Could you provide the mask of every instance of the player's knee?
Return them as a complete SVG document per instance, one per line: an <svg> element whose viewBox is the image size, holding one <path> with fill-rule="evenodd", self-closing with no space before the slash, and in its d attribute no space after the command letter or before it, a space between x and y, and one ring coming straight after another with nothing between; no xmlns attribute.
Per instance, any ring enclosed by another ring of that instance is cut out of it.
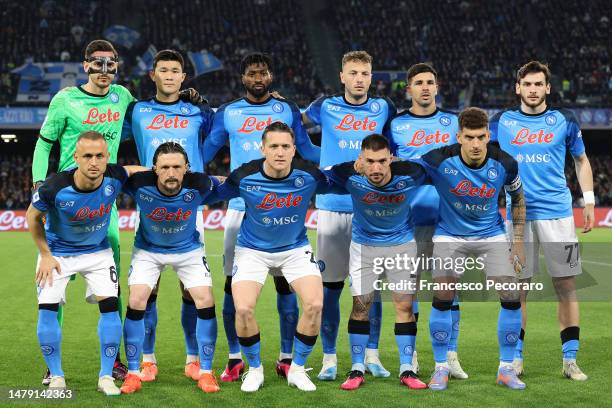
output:
<svg viewBox="0 0 612 408"><path fill-rule="evenodd" d="M141 310L146 309L148 302L151 297L146 290L132 289L130 291L129 299L128 303L131 308ZM156 294L151 296L154 296L155 301L156 299Z"/></svg>
<svg viewBox="0 0 612 408"><path fill-rule="evenodd" d="M117 312L118 310L118 298L116 297L106 297L108 298L100 299L98 302L99 309L100 313L106 313Z"/></svg>
<svg viewBox="0 0 612 408"><path fill-rule="evenodd" d="M252 305L246 304L240 304L240 303L235 305L236 311L236 320L238 321L242 321L244 322L252 320L254 317L254 308Z"/></svg>
<svg viewBox="0 0 612 408"><path fill-rule="evenodd" d="M288 295L292 293L291 287L290 286L287 280L282 276L275 277L277 276L274 277L274 282L277 293L281 295Z"/></svg>
<svg viewBox="0 0 612 408"><path fill-rule="evenodd" d="M305 316L307 316L311 319L315 319L321 315L323 306L323 299L315 298L303 303L303 312Z"/></svg>
<svg viewBox="0 0 612 408"><path fill-rule="evenodd" d="M413 313L412 302L400 302L395 305L396 312L398 316L399 317L403 320L409 320L413 317Z"/></svg>

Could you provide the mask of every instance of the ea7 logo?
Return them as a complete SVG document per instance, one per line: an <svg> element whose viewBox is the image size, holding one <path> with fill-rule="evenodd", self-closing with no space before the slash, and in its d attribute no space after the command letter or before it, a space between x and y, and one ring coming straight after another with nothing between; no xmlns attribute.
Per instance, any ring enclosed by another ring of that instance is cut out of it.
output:
<svg viewBox="0 0 612 408"><path fill-rule="evenodd" d="M139 112L151 112L152 110L152 108L150 107L141 107L139 110Z"/></svg>
<svg viewBox="0 0 612 408"><path fill-rule="evenodd" d="M341 109L341 107L336 105L331 105L331 104L327 106L328 111L340 111Z"/></svg>

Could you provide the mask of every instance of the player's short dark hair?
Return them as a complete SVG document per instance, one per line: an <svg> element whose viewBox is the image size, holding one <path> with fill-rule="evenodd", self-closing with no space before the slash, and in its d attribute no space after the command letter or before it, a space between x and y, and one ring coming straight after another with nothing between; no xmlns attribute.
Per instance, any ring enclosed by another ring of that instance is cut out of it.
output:
<svg viewBox="0 0 612 408"><path fill-rule="evenodd" d="M361 50L357 51L351 51L344 54L342 60L342 67L349 62L357 62L366 63L372 65L373 57L365 51Z"/></svg>
<svg viewBox="0 0 612 408"><path fill-rule="evenodd" d="M188 156L184 148L178 143L170 141L160 144L157 148L154 153L153 160L153 165L155 166L157 162L158 157L163 154L179 153L183 155L185 160L186 164L189 164Z"/></svg>
<svg viewBox="0 0 612 408"><path fill-rule="evenodd" d="M159 61L175 61L179 62L181 66L181 70L184 70L184 59L182 55L177 51L169 49L165 49L157 52L154 58L153 65L153 69L154 71Z"/></svg>
<svg viewBox="0 0 612 408"><path fill-rule="evenodd" d="M268 54L260 52L254 52L246 55L241 61L240 68L240 72L242 76L246 71L249 66L254 65L260 64L265 65L270 73L274 72L273 71L272 59Z"/></svg>
<svg viewBox="0 0 612 408"><path fill-rule="evenodd" d="M363 139L361 146L362 151L366 150L379 151L385 149L391 149L387 138L383 135L374 133L369 135Z"/></svg>
<svg viewBox="0 0 612 408"><path fill-rule="evenodd" d="M94 52L101 51L105 51L112 52L115 58L118 58L118 54L113 45L109 41L98 39L90 42L87 46L85 50L85 60L88 60Z"/></svg>
<svg viewBox="0 0 612 408"><path fill-rule="evenodd" d="M469 107L460 112L458 119L460 130L467 128L468 129L475 129L488 128L488 117L487 113L483 109L475 107Z"/></svg>
<svg viewBox="0 0 612 408"><path fill-rule="evenodd" d="M280 121L273 122L265 128L262 134L262 142L265 142L266 137L269 132L282 132L290 134L293 142L295 142L295 135L293 129L285 123Z"/></svg>
<svg viewBox="0 0 612 408"><path fill-rule="evenodd" d="M428 73L428 72L433 74L435 80L437 81L437 73L435 69L429 64L425 63L418 63L413 65L408 69L406 79L409 86L412 78L419 74L424 73Z"/></svg>
<svg viewBox="0 0 612 408"><path fill-rule="evenodd" d="M93 141L102 140L106 143L106 139L105 139L103 134L99 132L95 131L85 131L80 134L77 139L77 143L82 140L85 139Z"/></svg>
<svg viewBox="0 0 612 408"><path fill-rule="evenodd" d="M526 75L534 73L540 73L540 72L544 73L545 79L546 84L550 83L551 73L549 67L545 64L535 60L529 62L518 69L517 73L516 82L520 84L520 80L524 78Z"/></svg>

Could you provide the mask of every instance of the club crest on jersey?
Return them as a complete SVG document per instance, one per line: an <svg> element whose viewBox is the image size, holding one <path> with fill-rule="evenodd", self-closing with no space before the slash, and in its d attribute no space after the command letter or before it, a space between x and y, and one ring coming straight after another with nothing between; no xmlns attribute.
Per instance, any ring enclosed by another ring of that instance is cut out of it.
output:
<svg viewBox="0 0 612 408"><path fill-rule="evenodd" d="M487 172L487 176L490 181L491 181L495 180L498 176L498 173L496 169L494 168L489 168Z"/></svg>
<svg viewBox="0 0 612 408"><path fill-rule="evenodd" d="M370 108L371 112L376 113L378 113L379 112L381 108L379 103L375 101L370 104Z"/></svg>
<svg viewBox="0 0 612 408"><path fill-rule="evenodd" d="M439 118L439 120L440 124L444 126L448 126L451 124L451 120L449 116L444 115Z"/></svg>
<svg viewBox="0 0 612 408"><path fill-rule="evenodd" d="M303 177L299 176L294 181L294 186L299 188L303 186L305 182Z"/></svg>
<svg viewBox="0 0 612 408"><path fill-rule="evenodd" d="M407 184L404 180L401 180L397 182L395 186L396 189L403 189L405 188Z"/></svg>
<svg viewBox="0 0 612 408"><path fill-rule="evenodd" d="M110 196L115 192L115 188L111 185L106 185L104 189L104 193L106 196Z"/></svg>
<svg viewBox="0 0 612 408"><path fill-rule="evenodd" d="M190 108L187 106L181 106L180 111L184 114L189 114L190 112Z"/></svg>
<svg viewBox="0 0 612 408"><path fill-rule="evenodd" d="M195 197L194 193L192 192L186 192L183 196L183 200L186 202L192 202Z"/></svg>
<svg viewBox="0 0 612 408"><path fill-rule="evenodd" d="M557 119L554 114L550 114L545 117L545 121L549 126L553 126L556 123Z"/></svg>
<svg viewBox="0 0 612 408"><path fill-rule="evenodd" d="M109 96L110 100L114 103L118 103L119 99L119 96L116 92L112 92Z"/></svg>
<svg viewBox="0 0 612 408"><path fill-rule="evenodd" d="M277 102L272 105L272 109L274 112L279 113L283 112L284 108L282 104L278 102Z"/></svg>

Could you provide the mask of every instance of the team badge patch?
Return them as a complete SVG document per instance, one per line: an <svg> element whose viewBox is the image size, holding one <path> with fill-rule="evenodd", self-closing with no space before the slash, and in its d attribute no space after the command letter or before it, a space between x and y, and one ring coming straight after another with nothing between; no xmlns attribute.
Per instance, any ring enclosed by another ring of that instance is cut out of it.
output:
<svg viewBox="0 0 612 408"><path fill-rule="evenodd" d="M547 125L551 126L555 124L557 120L555 116L552 114L550 114L545 117L545 121Z"/></svg>
<svg viewBox="0 0 612 408"><path fill-rule="evenodd" d="M300 176L296 178L294 182L294 186L299 188L303 186L305 182L303 177Z"/></svg>
<svg viewBox="0 0 612 408"><path fill-rule="evenodd" d="M117 94L118 93L112 92L109 97L112 102L114 103L118 103L119 99L119 95Z"/></svg>
<svg viewBox="0 0 612 408"><path fill-rule="evenodd" d="M519 337L517 333L508 333L506 336L506 340L509 344L513 344L517 342Z"/></svg>
<svg viewBox="0 0 612 408"><path fill-rule="evenodd" d="M359 345L355 345L351 347L353 348L352 349L353 353L357 354L361 354L363 351L363 347Z"/></svg>
<svg viewBox="0 0 612 408"><path fill-rule="evenodd" d="M272 105L272 109L274 112L279 113L283 112L284 108L282 104L278 102L277 102Z"/></svg>
<svg viewBox="0 0 612 408"><path fill-rule="evenodd" d="M409 355L413 354L413 350L412 346L408 345L406 347L405 345L403 352L405 353L403 354Z"/></svg>
<svg viewBox="0 0 612 408"><path fill-rule="evenodd" d="M136 348L134 345L130 344L129 343L126 347L126 355L129 357L134 357L136 354Z"/></svg>
<svg viewBox="0 0 612 408"><path fill-rule="evenodd" d="M40 347L43 354L47 356L52 354L54 350L54 349L52 346L48 345L41 345Z"/></svg>
<svg viewBox="0 0 612 408"><path fill-rule="evenodd" d="M395 187L397 189L404 189L406 186L406 182L402 180L398 182Z"/></svg>
<svg viewBox="0 0 612 408"><path fill-rule="evenodd" d="M192 202L195 197L193 192L186 192L183 196L183 200L186 202Z"/></svg>
<svg viewBox="0 0 612 408"><path fill-rule="evenodd" d="M448 333L444 331L438 331L433 333L433 336L436 340L441 341L445 341L448 336Z"/></svg>
<svg viewBox="0 0 612 408"><path fill-rule="evenodd" d="M190 108L186 106L181 106L180 111L184 114L189 114L190 112Z"/></svg>
<svg viewBox="0 0 612 408"><path fill-rule="evenodd" d="M449 116L444 115L442 116L441 116L439 120L440 124L444 126L448 126L451 124L451 120Z"/></svg>
<svg viewBox="0 0 612 408"><path fill-rule="evenodd" d="M212 355L214 352L215 348L212 344L202 345L202 350L205 355L208 356Z"/></svg>
<svg viewBox="0 0 612 408"><path fill-rule="evenodd" d="M381 108L379 103L375 101L370 104L370 108L371 112L376 113L378 113L379 112Z"/></svg>
<svg viewBox="0 0 612 408"><path fill-rule="evenodd" d="M116 355L117 351L117 346L115 345L107 345L106 347L105 345L104 352L106 357L113 357Z"/></svg>
<svg viewBox="0 0 612 408"><path fill-rule="evenodd" d="M110 196L115 192L115 188L111 185L106 185L104 189L104 193L106 196Z"/></svg>
<svg viewBox="0 0 612 408"><path fill-rule="evenodd" d="M487 172L487 176L489 180L493 181L494 180L498 177L498 173L496 169L494 168L489 168Z"/></svg>

